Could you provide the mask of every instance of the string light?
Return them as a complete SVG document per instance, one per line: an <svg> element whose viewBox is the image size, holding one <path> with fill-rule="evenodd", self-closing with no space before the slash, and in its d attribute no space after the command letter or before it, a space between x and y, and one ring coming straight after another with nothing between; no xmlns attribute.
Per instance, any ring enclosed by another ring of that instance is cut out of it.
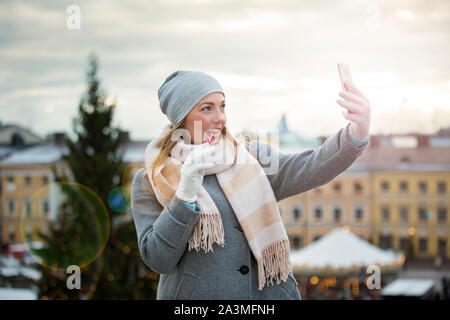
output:
<svg viewBox="0 0 450 320"><path fill-rule="evenodd" d="M310 282L312 285L316 285L319 281L319 278L316 276L314 276L310 278Z"/></svg>

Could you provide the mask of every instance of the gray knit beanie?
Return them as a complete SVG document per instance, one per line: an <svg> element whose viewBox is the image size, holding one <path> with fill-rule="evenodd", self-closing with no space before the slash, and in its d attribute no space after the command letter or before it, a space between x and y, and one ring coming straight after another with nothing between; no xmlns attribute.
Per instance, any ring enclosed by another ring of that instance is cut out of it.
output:
<svg viewBox="0 0 450 320"><path fill-rule="evenodd" d="M164 82L158 90L158 96L160 103L160 107L163 113L166 114L172 124L175 125L182 121L195 105L203 98L210 93L215 92L220 92L225 95L219 82L212 77L202 72L196 71L176 71L167 77Z"/></svg>

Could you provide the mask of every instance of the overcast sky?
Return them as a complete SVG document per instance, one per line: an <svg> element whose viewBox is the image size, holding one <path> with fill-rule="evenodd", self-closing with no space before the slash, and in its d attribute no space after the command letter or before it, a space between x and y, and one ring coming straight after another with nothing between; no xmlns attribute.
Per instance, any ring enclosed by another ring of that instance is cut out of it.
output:
<svg viewBox="0 0 450 320"><path fill-rule="evenodd" d="M49 1L17 1L1 0L0 5L0 122L20 124L43 136L56 131L70 132L80 98L86 87L85 77L88 53L96 52L100 63L99 75L104 88L111 97L117 97L115 124L131 132L132 139L150 139L169 121L160 111L157 90L167 76L177 70L199 70L214 76L224 87L227 104L228 127L235 133L246 128L252 130L270 130L275 128L283 113L287 114L288 124L292 130L303 136L332 135L347 123L341 113L343 109L336 102L341 87L336 64L342 61L350 65L354 82L369 99L372 107L371 133L432 132L443 126L450 126L450 0L403 0L389 1L341 0L288 1L284 0L219 0ZM80 29L68 29L67 20L72 16L66 10L72 4L80 8Z"/></svg>

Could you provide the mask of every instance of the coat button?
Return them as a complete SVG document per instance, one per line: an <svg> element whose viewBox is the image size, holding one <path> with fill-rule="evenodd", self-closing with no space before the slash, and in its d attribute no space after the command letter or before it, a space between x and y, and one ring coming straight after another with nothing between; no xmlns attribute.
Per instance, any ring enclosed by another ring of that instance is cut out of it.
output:
<svg viewBox="0 0 450 320"><path fill-rule="evenodd" d="M244 265L242 266L241 266L239 270L241 273L242 274L247 274L249 271L249 267L245 265Z"/></svg>

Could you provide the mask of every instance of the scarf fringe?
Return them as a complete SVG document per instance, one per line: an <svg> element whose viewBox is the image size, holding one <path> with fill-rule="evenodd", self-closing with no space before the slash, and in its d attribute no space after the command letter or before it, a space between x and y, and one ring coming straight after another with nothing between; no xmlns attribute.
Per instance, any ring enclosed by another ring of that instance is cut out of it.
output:
<svg viewBox="0 0 450 320"><path fill-rule="evenodd" d="M221 216L219 212L213 213L201 213L200 216L188 241L189 247L189 251L194 249L198 252L200 249L206 252L213 251L212 245L216 242L219 246L224 247L224 234Z"/></svg>
<svg viewBox="0 0 450 320"><path fill-rule="evenodd" d="M263 289L264 285L273 285L273 281L276 280L277 285L281 282L280 280L286 281L288 277L289 272L291 269L291 265L289 257L289 240L283 239L269 245L262 250L261 258L257 259L258 264L258 268L259 290Z"/></svg>

